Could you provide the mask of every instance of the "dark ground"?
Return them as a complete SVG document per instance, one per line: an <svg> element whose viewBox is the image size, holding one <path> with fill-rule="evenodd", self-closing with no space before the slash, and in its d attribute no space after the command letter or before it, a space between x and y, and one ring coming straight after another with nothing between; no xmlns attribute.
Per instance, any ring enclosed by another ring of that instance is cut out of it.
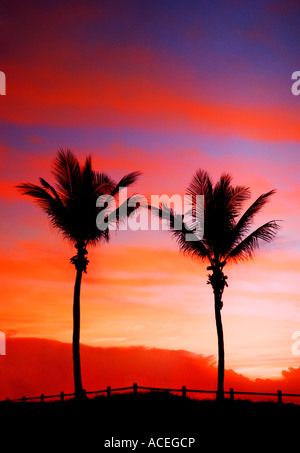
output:
<svg viewBox="0 0 300 453"><path fill-rule="evenodd" d="M111 448L104 448L105 440L122 440L139 439L139 444L135 451L167 451L171 448L179 450L184 447L160 447L148 446L150 439L159 437L168 438L195 438L195 443L183 451L201 451L206 452L224 447L237 451L269 451L274 448L286 451L290 448L299 452L300 436L300 405L265 402L254 402L238 400L232 402L226 399L222 404L212 400L199 401L167 394L150 393L136 395L113 395L109 398L99 397L82 402L75 401L35 403L0 403L0 425L2 442L8 439L8 444L13 450L27 446L34 451L54 450L55 451L76 449L86 451L111 451ZM120 451L132 451L132 449L119 447L114 449Z"/></svg>

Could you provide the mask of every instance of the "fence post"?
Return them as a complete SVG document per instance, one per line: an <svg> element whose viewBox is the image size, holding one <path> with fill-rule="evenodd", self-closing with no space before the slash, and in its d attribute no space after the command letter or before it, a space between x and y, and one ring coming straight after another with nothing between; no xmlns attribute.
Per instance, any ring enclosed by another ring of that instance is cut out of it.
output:
<svg viewBox="0 0 300 453"><path fill-rule="evenodd" d="M60 395L60 401L64 401L64 392L61 392Z"/></svg>
<svg viewBox="0 0 300 453"><path fill-rule="evenodd" d="M281 390L278 390L277 394L278 396L278 403L281 404L282 404L282 394Z"/></svg>
<svg viewBox="0 0 300 453"><path fill-rule="evenodd" d="M230 388L230 401L234 401L234 392L233 388Z"/></svg>
<svg viewBox="0 0 300 453"><path fill-rule="evenodd" d="M134 383L133 386L133 395L136 396L137 396L138 391L137 390L137 383Z"/></svg>
<svg viewBox="0 0 300 453"><path fill-rule="evenodd" d="M111 395L111 387L109 386L107 386L107 393L106 391L107 395L107 397L108 399Z"/></svg>
<svg viewBox="0 0 300 453"><path fill-rule="evenodd" d="M45 402L44 401L44 394L41 394L41 403Z"/></svg>
<svg viewBox="0 0 300 453"><path fill-rule="evenodd" d="M182 386L182 396L185 400L186 396L186 386Z"/></svg>
<svg viewBox="0 0 300 453"><path fill-rule="evenodd" d="M25 403L26 402L26 398L27 397L23 396L22 401L23 402Z"/></svg>

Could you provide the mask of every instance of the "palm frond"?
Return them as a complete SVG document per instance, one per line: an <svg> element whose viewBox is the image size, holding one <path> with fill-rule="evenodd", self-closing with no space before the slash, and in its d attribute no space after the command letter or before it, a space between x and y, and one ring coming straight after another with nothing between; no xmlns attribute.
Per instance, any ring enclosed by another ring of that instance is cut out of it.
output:
<svg viewBox="0 0 300 453"><path fill-rule="evenodd" d="M179 246L180 250L185 254L194 257L203 261L207 259L211 262L211 254L209 250L206 246L204 240L199 240L195 232L192 232L184 228L181 230L173 230L173 236L176 240Z"/></svg>
<svg viewBox="0 0 300 453"><path fill-rule="evenodd" d="M234 222L236 217L238 216L243 205L246 200L250 198L251 194L250 189L244 186L234 186L231 184L232 180L231 176L227 173L221 174L220 180L216 184L213 190L213 205L217 215L222 216L225 221L230 225Z"/></svg>
<svg viewBox="0 0 300 453"><path fill-rule="evenodd" d="M214 187L214 193L220 193L225 194L229 191L232 186L232 176L228 173L222 173L220 177L219 181L217 181Z"/></svg>
<svg viewBox="0 0 300 453"><path fill-rule="evenodd" d="M24 195L28 195L32 197L46 214L47 214L53 227L58 230L61 231L66 238L71 239L67 220L68 218L65 207L62 201L57 193L53 187L44 180L41 180L43 187L33 184L27 183L16 186L19 191Z"/></svg>
<svg viewBox="0 0 300 453"><path fill-rule="evenodd" d="M140 195L136 194L135 194L125 200L114 210L109 214L108 219L108 223L111 219L115 219L116 223L119 224L125 221L130 216L134 213L136 213L137 214L140 209L145 208L144 201L144 197Z"/></svg>
<svg viewBox="0 0 300 453"><path fill-rule="evenodd" d="M266 223L258 228L250 234L237 245L231 251L228 256L227 260L230 261L246 260L253 257L254 252L259 246L259 240L262 240L266 242L271 242L276 235L280 227L277 221L272 220Z"/></svg>
<svg viewBox="0 0 300 453"><path fill-rule="evenodd" d="M258 212L262 209L269 200L270 197L277 191L272 190L259 196L245 212L241 217L237 223L232 230L230 236L230 241L229 246L233 247L241 240L244 235L248 233L250 227L253 222L254 218Z"/></svg>
<svg viewBox="0 0 300 453"><path fill-rule="evenodd" d="M173 236L176 240L179 246L180 250L185 254L190 255L199 259L202 260L208 259L210 262L211 258L210 253L203 240L199 240L196 230L191 230L188 225L184 222L184 215L174 213L174 210L165 204L161 204L163 205L160 207L149 206L149 208L153 214L158 216L162 220L166 220L168 223Z"/></svg>
<svg viewBox="0 0 300 453"><path fill-rule="evenodd" d="M110 194L110 195L115 196L118 192L121 187L128 187L133 184L135 183L138 178L142 173L138 171L136 171L128 174L123 177L122 178L116 185L115 187Z"/></svg>
<svg viewBox="0 0 300 453"><path fill-rule="evenodd" d="M52 209L52 205L54 201L54 197L43 187L39 186L35 184L28 183L24 183L24 184L17 185L16 188L20 191L22 195L28 195L34 198L35 200L44 211L48 214L50 214Z"/></svg>
<svg viewBox="0 0 300 453"><path fill-rule="evenodd" d="M39 178L41 183L42 187L52 193L56 200L61 200L58 193L57 192L54 187L47 182L47 181L42 178Z"/></svg>
<svg viewBox="0 0 300 453"><path fill-rule="evenodd" d="M57 182L57 186L59 191L62 195L65 201L69 203L71 198L75 196L75 192L79 187L81 179L81 175L80 166L77 158L73 154L70 150L66 149L60 149L57 157L54 163L52 172Z"/></svg>
<svg viewBox="0 0 300 453"><path fill-rule="evenodd" d="M213 188L213 186L211 178L209 174L205 171L201 169L199 169L196 173L192 180L187 189L187 194L194 196L197 195L204 195L206 199L207 198L210 198L212 194Z"/></svg>
<svg viewBox="0 0 300 453"><path fill-rule="evenodd" d="M98 196L102 194L109 194L112 192L116 185L115 181L109 177L106 173L97 173L99 172L95 173L95 184L97 197Z"/></svg>
<svg viewBox="0 0 300 453"><path fill-rule="evenodd" d="M251 192L249 187L241 186L234 186L236 187L232 187L230 192L229 208L233 217L237 217L240 213L240 212L244 205L245 201L247 201L251 196Z"/></svg>

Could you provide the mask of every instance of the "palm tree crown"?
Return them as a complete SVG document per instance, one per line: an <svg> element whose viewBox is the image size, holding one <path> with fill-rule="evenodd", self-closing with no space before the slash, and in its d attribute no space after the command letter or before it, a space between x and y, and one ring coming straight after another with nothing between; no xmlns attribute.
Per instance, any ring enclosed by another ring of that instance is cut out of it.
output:
<svg viewBox="0 0 300 453"><path fill-rule="evenodd" d="M124 176L118 184L110 178L107 174L96 172L92 169L91 156L87 157L83 166L80 165L77 159L70 150L60 150L54 164L53 173L56 182L55 188L42 178L40 178L40 185L27 183L17 186L21 192L34 198L49 217L52 225L63 234L64 237L75 244L80 243L85 246L94 244L102 240L109 241L109 229L103 230L98 229L96 225L96 217L100 209L96 205L97 198L101 195L108 194L112 196L117 196L119 188L124 187L128 187L134 183L140 174L139 172L133 172Z"/></svg>
<svg viewBox="0 0 300 453"><path fill-rule="evenodd" d="M216 266L223 268L227 263L252 258L255 250L259 247L259 240L270 242L275 236L279 227L278 223L272 220L259 227L250 233L250 229L255 217L276 191L272 190L258 197L241 216L242 207L251 196L250 188L243 186L233 186L231 176L226 173L221 175L220 179L214 186L208 173L202 170L198 170L187 189L187 193L193 197L204 194L204 234L201 240L186 241L186 234L190 232L185 224L181 230L172 230L182 250L187 253L196 256L202 260L207 260L211 266ZM171 228L173 222L171 217Z"/></svg>

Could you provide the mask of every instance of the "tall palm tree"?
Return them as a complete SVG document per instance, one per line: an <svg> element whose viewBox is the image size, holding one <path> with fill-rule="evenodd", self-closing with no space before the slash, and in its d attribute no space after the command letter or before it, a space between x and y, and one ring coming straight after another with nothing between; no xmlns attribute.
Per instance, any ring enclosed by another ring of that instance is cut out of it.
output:
<svg viewBox="0 0 300 453"><path fill-rule="evenodd" d="M224 342L221 312L223 304L222 297L224 289L227 284L227 277L223 272L224 267L231 262L236 262L252 258L255 251L259 246L260 240L268 242L272 241L279 227L278 223L274 220L270 221L250 232L250 228L255 217L276 191L272 190L258 197L242 215L241 212L245 202L251 197L250 189L243 186L233 186L230 174L222 174L219 181L214 185L208 173L199 169L194 176L187 190L188 195L192 197L193 204L191 209L192 217L196 218L197 211L204 211L204 232L200 240L195 225L192 229L190 225L185 224L183 215L175 212L167 206L153 208L160 217L169 221L171 231L178 242L180 249L189 255L196 257L200 260L209 264L207 268L211 272L208 276L208 282L212 287L214 295L214 301L215 317L218 341L218 376L217 399L224 399ZM204 195L204 207L196 207L195 200L197 195ZM177 225L182 225L182 229L177 229Z"/></svg>
<svg viewBox="0 0 300 453"><path fill-rule="evenodd" d="M133 184L141 173L133 172L124 176L118 184L110 178L107 174L95 172L92 168L91 156L86 158L84 165L80 165L78 160L70 150L62 150L58 152L52 171L55 181L55 188L40 177L40 185L25 183L17 186L22 194L32 196L49 218L53 227L75 246L77 252L70 260L76 269L76 277L74 289L73 310L73 337L72 341L75 394L75 398L82 398L84 393L81 376L80 353L80 294L82 274L86 273L88 264L87 253L87 247L102 241L110 241L109 229L99 229L96 225L96 217L102 208L96 207L96 201L100 195L109 195L117 199L120 187L127 187ZM119 207L110 214L117 222L121 221L125 211ZM134 208L128 208L127 215L131 214ZM127 198L124 203L128 202Z"/></svg>

